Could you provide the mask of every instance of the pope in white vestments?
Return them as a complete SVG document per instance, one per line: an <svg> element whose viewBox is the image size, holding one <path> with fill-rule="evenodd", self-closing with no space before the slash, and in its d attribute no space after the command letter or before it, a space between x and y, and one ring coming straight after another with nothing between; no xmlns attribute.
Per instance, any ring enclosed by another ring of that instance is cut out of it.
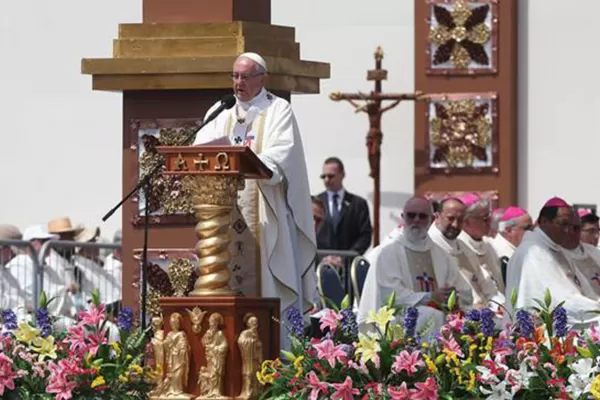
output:
<svg viewBox="0 0 600 400"><path fill-rule="evenodd" d="M198 133L194 144L198 145L228 137L233 145L249 146L272 172L272 178L268 180L248 180L240 193L238 203L238 216L234 216L232 248L233 277L231 286L247 295L258 295L263 297L280 298L282 316L289 307L295 307L302 311L310 310L317 299L317 289L315 271L312 265L316 252L316 244L307 171L301 137L294 113L289 102L272 94L264 88L266 65L262 57L254 53L244 53L235 61L232 75L237 103L232 109L224 111ZM220 106L218 102L207 112L207 116ZM247 246L249 240L256 240L258 246ZM253 255L256 247L261 254Z"/></svg>
<svg viewBox="0 0 600 400"><path fill-rule="evenodd" d="M434 222L429 230L429 234L431 238L453 261L457 265L459 270L464 278L469 284L472 291L473 307L478 308L490 307L496 310L497 306L493 301L504 302L504 296L499 292L495 283L486 276L480 265L476 254L468 249L467 245L463 242L457 239L461 232L463 224L463 220L465 212L465 205L460 199L454 198L446 198L440 202L440 210Z"/></svg>
<svg viewBox="0 0 600 400"><path fill-rule="evenodd" d="M563 199L554 198L545 203L538 218L538 228L525 234L521 243L509 261L507 272L506 297L510 298L512 291L516 290L517 297L516 308L528 308L537 307L534 298L543 301L547 288L552 294L552 308L563 301L570 324L597 324L600 317L592 312L600 309L600 302L594 298L589 297L585 294L587 282L581 280L575 267L565 255L561 246L567 242L569 234L573 226L572 222L573 210ZM508 301L506 305L510 311L511 305Z"/></svg>
<svg viewBox="0 0 600 400"><path fill-rule="evenodd" d="M403 211L404 226L394 230L393 234L380 245L368 253L366 257L370 264L358 310L358 319L359 327L363 332L372 328L367 322L371 311L375 312L384 305L391 294L395 293L397 305L408 307L417 307L419 311L419 318L417 322L417 331L427 327L429 332L438 332L445 319L444 313L430 303L433 300L443 305L452 291L456 290L459 306L463 309L468 309L472 303L471 290L453 262L428 236L427 231L433 220L433 214L430 202L423 197L414 197L407 202Z"/></svg>

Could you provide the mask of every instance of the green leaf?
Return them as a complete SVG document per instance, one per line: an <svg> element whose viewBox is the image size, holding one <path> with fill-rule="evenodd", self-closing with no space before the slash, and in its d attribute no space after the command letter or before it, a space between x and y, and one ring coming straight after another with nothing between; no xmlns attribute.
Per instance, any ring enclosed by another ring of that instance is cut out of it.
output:
<svg viewBox="0 0 600 400"><path fill-rule="evenodd" d="M341 308L342 310L347 309L350 307L350 296L347 294L343 299L341 303Z"/></svg>
<svg viewBox="0 0 600 400"><path fill-rule="evenodd" d="M100 300L99 290L97 288L93 290L91 294L92 294L92 303L97 307L99 307L101 303Z"/></svg>
<svg viewBox="0 0 600 400"><path fill-rule="evenodd" d="M396 295L395 291L393 291L389 297L387 301L387 304L388 308L393 309L395 305Z"/></svg>
<svg viewBox="0 0 600 400"><path fill-rule="evenodd" d="M547 288L545 291L544 300L546 307L549 308L552 302L552 296L550 290Z"/></svg>
<svg viewBox="0 0 600 400"><path fill-rule="evenodd" d="M518 297L516 288L513 288L512 290L510 299L513 311L515 309Z"/></svg>
<svg viewBox="0 0 600 400"><path fill-rule="evenodd" d="M48 302L47 296L45 291L42 290L39 300L39 308L47 308Z"/></svg>
<svg viewBox="0 0 600 400"><path fill-rule="evenodd" d="M293 362L296 358L296 357L293 353L283 350L281 350L281 353L286 360L291 361Z"/></svg>
<svg viewBox="0 0 600 400"><path fill-rule="evenodd" d="M455 306L456 302L456 291L453 290L448 299L447 305L449 310L453 310Z"/></svg>

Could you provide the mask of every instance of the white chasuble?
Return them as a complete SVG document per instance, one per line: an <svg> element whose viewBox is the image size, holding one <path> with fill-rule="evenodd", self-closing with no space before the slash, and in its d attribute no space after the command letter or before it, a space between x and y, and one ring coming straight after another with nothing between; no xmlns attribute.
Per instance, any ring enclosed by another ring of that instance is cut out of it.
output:
<svg viewBox="0 0 600 400"><path fill-rule="evenodd" d="M489 242L495 252L498 259L499 260L503 258L510 259L514 253L517 248L500 234L497 234L495 238L491 239Z"/></svg>
<svg viewBox="0 0 600 400"><path fill-rule="evenodd" d="M440 287L456 287L459 306L464 309L469 309L472 302L470 287L463 279L457 267L445 253L427 237L422 243L416 244L409 241L404 235L400 234L386 241L369 252L366 257L370 264L358 309L358 318L359 328L364 332L373 328L366 322L371 311L375 312L385 304L391 294L395 292L396 304L406 307L417 307L419 311L417 329L426 328L431 332L437 332L444 322L445 316L441 311L426 305L431 298L430 292Z"/></svg>
<svg viewBox="0 0 600 400"><path fill-rule="evenodd" d="M496 285L492 280L487 278L480 266L477 256L472 252L468 248L464 243L459 240L450 240L444 237L439 229L435 224L429 229L429 234L431 238L453 261L457 265L460 272L464 278L469 284L472 291L473 307L480 308L488 306L494 309L498 308L492 301L504 302L504 298L503 294L499 292Z"/></svg>
<svg viewBox="0 0 600 400"><path fill-rule="evenodd" d="M583 293L581 284L586 282L577 282L573 267L558 245L553 242L539 227L532 232L526 232L521 243L511 258L507 268L507 277L506 294L508 298L514 289L517 294L516 308L526 308L530 309L538 306L534 299L543 300L547 288L551 293L552 299L551 307L555 307L562 302L567 312L569 324L584 324L597 323L600 317L592 312L599 308L600 304L596 299L588 297ZM505 305L510 311L511 305L508 300Z"/></svg>
<svg viewBox="0 0 600 400"><path fill-rule="evenodd" d="M495 252L492 247L487 241L481 240L478 241L474 239L464 231L462 231L458 238L467 248L472 255L474 255L477 260L478 264L483 272L486 279L493 281L497 288L499 293L504 293L504 285L502 277L500 264Z"/></svg>
<svg viewBox="0 0 600 400"><path fill-rule="evenodd" d="M316 278L313 264L316 252L316 242L307 172L302 142L296 120L289 103L263 89L251 102L237 102L235 107L222 113L198 133L194 144L198 145L229 136L232 144L249 146L273 173L272 178L267 180L246 180L245 187L239 194L238 207L232 218L231 269L233 275L231 285L247 295L255 295L280 299L282 312L293 305L303 311L310 309L317 300ZM207 117L219 106L220 101L208 110Z"/></svg>
<svg viewBox="0 0 600 400"><path fill-rule="evenodd" d="M591 298L600 299L600 249L586 243L582 243L577 248L572 250L562 249L567 258L575 268L575 272L577 275L583 294Z"/></svg>

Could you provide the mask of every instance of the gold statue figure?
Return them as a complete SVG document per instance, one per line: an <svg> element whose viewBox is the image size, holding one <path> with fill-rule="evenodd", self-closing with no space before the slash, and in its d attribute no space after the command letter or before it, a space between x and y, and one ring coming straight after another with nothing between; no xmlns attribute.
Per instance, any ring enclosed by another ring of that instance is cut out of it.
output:
<svg viewBox="0 0 600 400"><path fill-rule="evenodd" d="M153 317L151 322L154 334L151 342L156 374L156 380L155 382L157 385L156 389L149 393L151 397L159 395L161 384L164 378L165 366L165 333L163 329L163 321L162 317L159 316Z"/></svg>
<svg viewBox="0 0 600 400"><path fill-rule="evenodd" d="M242 358L242 387L240 395L235 399L242 400L250 400L258 398L260 387L256 374L260 370L263 359L262 355L263 351L263 347L259 337L258 328L259 324L256 316L252 314L246 314L244 319L247 329L241 332L237 342Z"/></svg>
<svg viewBox="0 0 600 400"><path fill-rule="evenodd" d="M222 393L223 380L225 373L225 364L228 348L227 340L223 332L220 328L224 321L223 316L218 313L213 313L209 318L209 327L201 341L204 348L207 365L201 367L198 379L198 384L200 387L200 396L196 398L197 400L214 399L222 399L226 398Z"/></svg>
<svg viewBox="0 0 600 400"><path fill-rule="evenodd" d="M164 350L166 357L166 374L164 380L154 392L159 392L153 396L152 399L169 400L188 400L194 397L184 392L187 384L189 373L191 348L184 331L181 330L183 317L178 313L173 313L170 318L170 324L172 331L168 333L164 343Z"/></svg>

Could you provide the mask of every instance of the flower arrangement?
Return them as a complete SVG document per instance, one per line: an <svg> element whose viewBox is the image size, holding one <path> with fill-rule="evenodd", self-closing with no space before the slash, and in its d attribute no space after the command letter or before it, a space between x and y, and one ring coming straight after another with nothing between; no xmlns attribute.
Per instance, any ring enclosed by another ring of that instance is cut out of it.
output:
<svg viewBox="0 0 600 400"><path fill-rule="evenodd" d="M544 301L537 301L538 307L530 310L517 309L514 316L505 311L506 322L502 323L491 309L473 310L465 314L455 309L455 295L450 296L445 323L437 333L414 332L419 308L403 308L396 306L393 294L384 307L370 314L367 322L373 329L359 333L346 299L341 310L331 309L323 310L319 326L324 335L321 339L302 337L302 317L296 312L289 313L287 324L293 337L292 351L282 353L282 359L265 361L256 377L265 387L263 399L288 399L377 400L493 399L600 399L600 333L594 328L578 330L568 326L566 312L561 303L552 308L552 296L547 292ZM513 294L511 301L514 309L517 297Z"/></svg>
<svg viewBox="0 0 600 400"><path fill-rule="evenodd" d="M64 332L53 331L53 326L56 319L48 314L46 294L42 293L34 323L18 322L13 310L2 310L3 331L0 340L0 398L20 400L115 399L131 400L147 398L147 394L152 388L153 372L149 366L142 366L148 339L145 331L133 329L133 317L131 309L124 309L120 312L118 320L119 341L109 341L109 321L96 293L88 311L79 312L76 323Z"/></svg>

